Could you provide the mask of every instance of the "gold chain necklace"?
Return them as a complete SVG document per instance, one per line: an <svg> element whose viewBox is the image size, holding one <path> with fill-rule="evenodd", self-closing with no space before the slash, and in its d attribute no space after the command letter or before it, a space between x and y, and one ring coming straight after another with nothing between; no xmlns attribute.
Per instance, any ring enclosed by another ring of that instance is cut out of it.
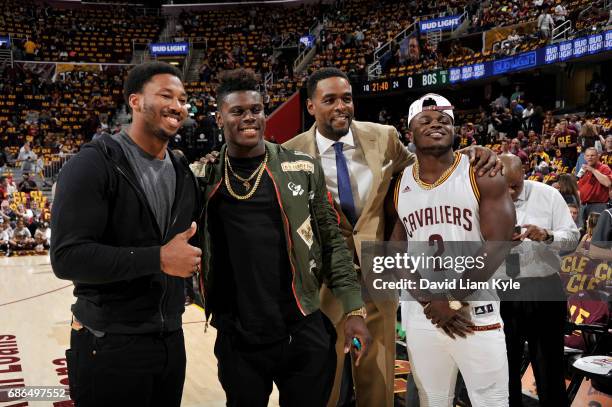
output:
<svg viewBox="0 0 612 407"><path fill-rule="evenodd" d="M257 167L249 177L245 179L240 176L234 171L228 158L228 156L226 153L226 163L233 176L243 183L243 185L247 191L251 188L251 186L250 182L260 170L263 163L263 162Z"/></svg>
<svg viewBox="0 0 612 407"><path fill-rule="evenodd" d="M252 189L245 195L239 195L232 189L229 177L228 167L231 172L233 176L242 181L245 186L244 182L245 180L236 175L230 165L228 155L226 151L225 158L225 175L224 173L225 183L226 187L230 195L236 199L241 200L247 200L254 194L257 189L259 185L265 169L267 163L268 157L267 150L263 161L251 176L249 179L250 180L256 172L258 174Z"/></svg>
<svg viewBox="0 0 612 407"><path fill-rule="evenodd" d="M460 153L455 153L454 161L449 168L447 168L435 182L431 184L425 182L420 179L420 171L418 159L415 162L413 169L413 175L416 182L419 186L426 190L430 190L438 186L444 182L449 176L456 167L460 158Z"/></svg>

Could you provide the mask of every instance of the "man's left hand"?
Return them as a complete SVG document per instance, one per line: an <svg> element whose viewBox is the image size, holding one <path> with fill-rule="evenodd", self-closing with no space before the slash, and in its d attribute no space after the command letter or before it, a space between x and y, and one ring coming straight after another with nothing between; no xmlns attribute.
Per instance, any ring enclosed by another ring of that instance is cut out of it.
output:
<svg viewBox="0 0 612 407"><path fill-rule="evenodd" d="M352 349L355 360L355 366L359 366L360 359L367 353L372 342L372 338L368 330L363 317L359 316L349 316L346 320L344 328L345 341L344 342L344 353L348 353ZM352 338L357 338L361 344L361 349L356 349L352 344Z"/></svg>
<svg viewBox="0 0 612 407"><path fill-rule="evenodd" d="M521 236L521 240L528 238L533 241L539 241L537 242L545 241L548 237L547 231L543 228L530 224L526 224L521 226L527 229L523 232Z"/></svg>
<svg viewBox="0 0 612 407"><path fill-rule="evenodd" d="M470 163L474 165L474 169L478 176L482 176L488 172L491 177L495 176L500 171L503 169L503 164L497 157L497 155L491 149L481 146L470 146L457 151L463 154L468 154L470 161Z"/></svg>
<svg viewBox="0 0 612 407"><path fill-rule="evenodd" d="M582 167L585 171L593 172L594 170L595 169L591 166L587 164L583 164Z"/></svg>

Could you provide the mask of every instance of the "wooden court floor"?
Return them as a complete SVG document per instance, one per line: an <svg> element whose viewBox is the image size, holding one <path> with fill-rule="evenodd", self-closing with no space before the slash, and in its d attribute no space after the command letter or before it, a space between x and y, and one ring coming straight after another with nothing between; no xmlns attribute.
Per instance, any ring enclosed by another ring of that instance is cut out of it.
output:
<svg viewBox="0 0 612 407"><path fill-rule="evenodd" d="M7 356L0 354L0 387L18 383L28 386L60 386L67 383L64 352L69 346L70 305L74 302L72 283L56 278L52 271L48 255L22 257L0 257L0 346L9 340L17 343L18 353ZM183 319L187 358L187 371L182 403L183 407L219 407L225 405L225 395L217 378L217 365L213 350L216 332L211 326L205 334L203 310L191 305L186 310ZM269 406L278 406L278 393L274 387ZM30 402L26 405L37 406L53 406L53 402ZM0 406L18 404L19 402L4 403L0 401Z"/></svg>

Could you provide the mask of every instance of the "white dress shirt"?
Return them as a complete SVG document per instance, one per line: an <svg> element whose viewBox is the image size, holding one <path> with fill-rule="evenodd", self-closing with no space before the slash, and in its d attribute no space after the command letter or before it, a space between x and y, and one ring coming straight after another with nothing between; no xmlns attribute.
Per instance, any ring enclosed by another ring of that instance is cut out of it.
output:
<svg viewBox="0 0 612 407"><path fill-rule="evenodd" d="M359 217L365 205L368 196L372 187L373 174L367 164L363 150L358 146L357 141L353 136L352 132L349 128L349 132L338 140L343 143L343 152L346 160L349 173L356 214ZM339 204L336 158L334 147L335 141L329 139L324 136L316 129L316 140L321 162L325 176L327 189L330 191L335 201Z"/></svg>
<svg viewBox="0 0 612 407"><path fill-rule="evenodd" d="M560 260L559 251L568 249L579 241L580 234L572 218L568 207L561 195L555 188L539 182L525 180L524 187L515 204L517 225L531 224L545 229L554 236L553 245L542 242L531 242L528 238L521 244L512 249L512 253L519 253L520 265L520 277L545 277L558 272L560 267ZM495 273L496 278L509 278L506 274L505 263ZM523 227L522 232L526 231Z"/></svg>

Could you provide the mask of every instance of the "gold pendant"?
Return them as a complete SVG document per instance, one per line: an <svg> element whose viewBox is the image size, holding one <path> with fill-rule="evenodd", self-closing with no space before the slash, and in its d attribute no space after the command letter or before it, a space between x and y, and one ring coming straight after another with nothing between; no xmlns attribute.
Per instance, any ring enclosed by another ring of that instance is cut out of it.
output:
<svg viewBox="0 0 612 407"><path fill-rule="evenodd" d="M250 181L245 181L244 180L243 185L247 191L251 188L251 186L249 182Z"/></svg>

